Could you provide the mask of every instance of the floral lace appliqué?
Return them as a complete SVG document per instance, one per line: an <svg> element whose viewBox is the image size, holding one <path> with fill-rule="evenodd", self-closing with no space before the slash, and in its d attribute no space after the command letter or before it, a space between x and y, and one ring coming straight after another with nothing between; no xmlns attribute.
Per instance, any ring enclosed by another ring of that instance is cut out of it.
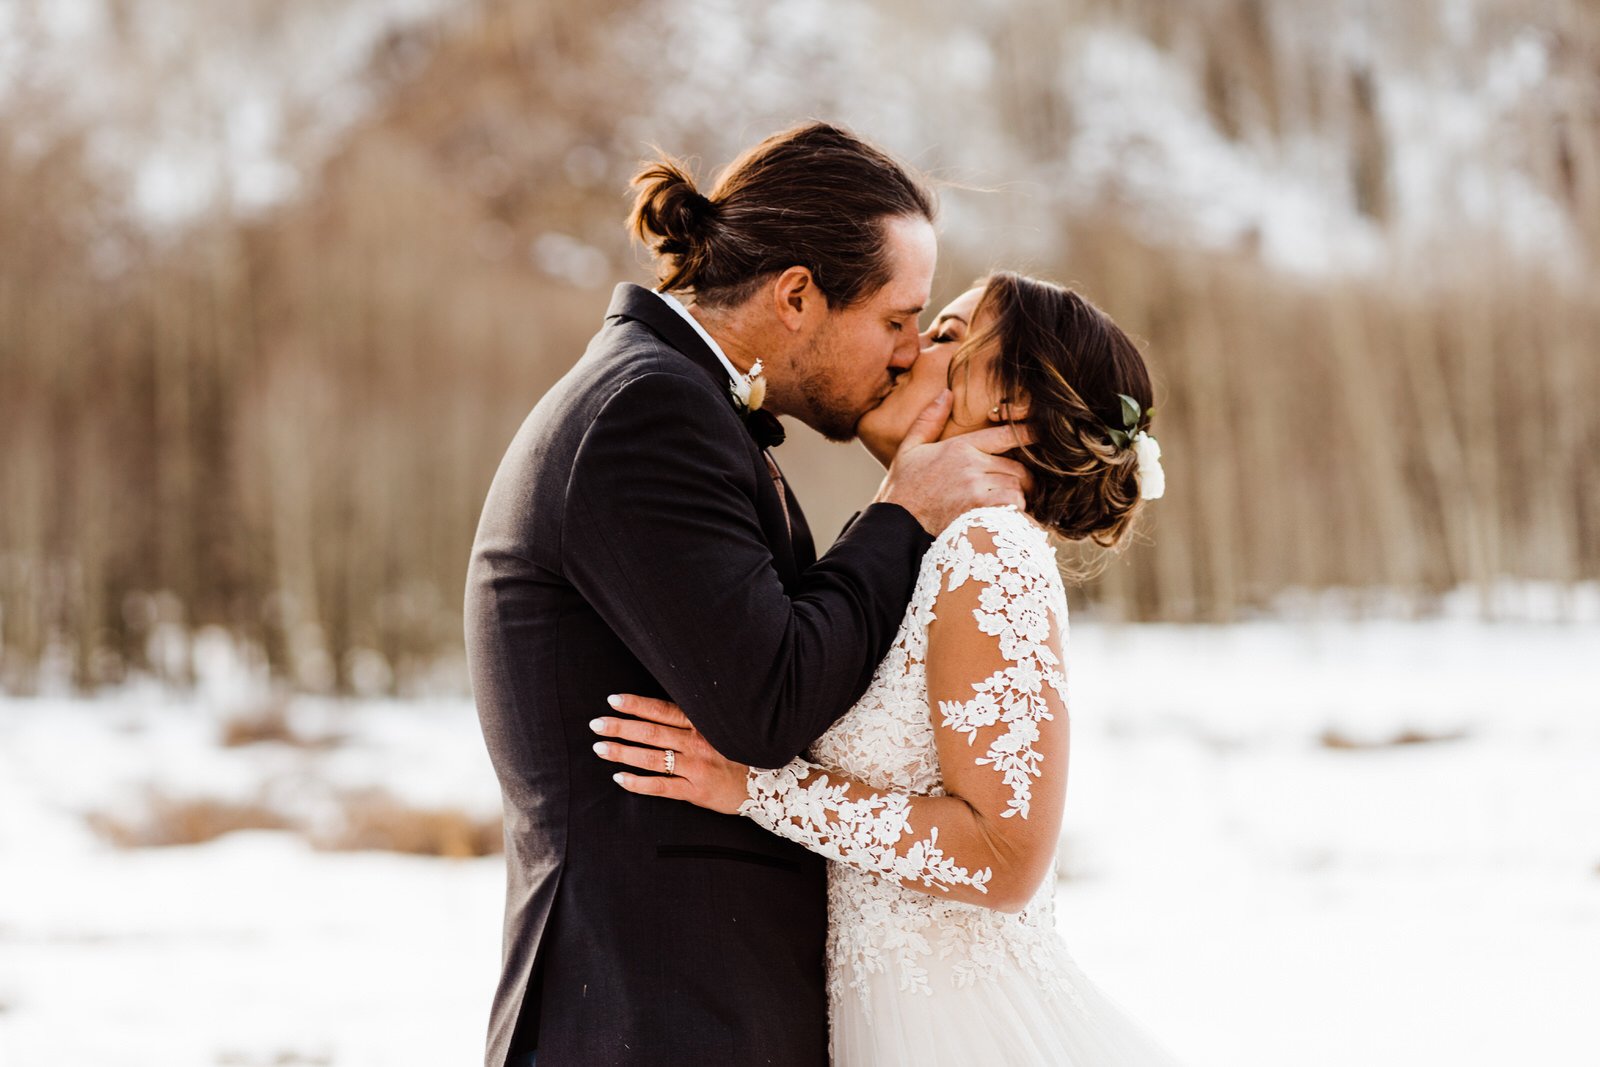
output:
<svg viewBox="0 0 1600 1067"><path fill-rule="evenodd" d="M848 987L863 994L867 975L893 972L904 990L932 993L929 962L942 959L957 989L988 979L1004 967L1019 968L1046 987L1054 987L1054 879L1048 879L1023 911L1007 913L911 890L901 880L939 888L964 885L982 889L991 872L964 868L940 848L936 826L912 837L908 796L944 794L927 685L927 635L940 593L974 581L982 585L975 617L982 632L995 638L1006 666L974 685L971 699L939 702L937 727L963 734L976 745L979 731L1002 725L977 763L995 768L1012 792L1004 815L1026 817L1043 758L1035 747L1041 722L1050 718L1046 692L1053 690L1066 703L1064 667L1048 643L1057 625L1064 645L1068 611L1053 551L1045 534L1013 508L988 508L966 513L940 536L925 557L903 624L862 699L815 743L809 760L751 774L751 797L740 813L836 862L829 869L830 994L836 1003ZM826 773L835 772L865 783L876 792L854 801ZM968 534L978 528L992 535L993 549L979 549Z"/></svg>
<svg viewBox="0 0 1600 1067"><path fill-rule="evenodd" d="M785 767L750 774L751 796L739 811L770 831L798 842L829 859L888 876L946 890L953 885L968 885L984 893L993 873L987 868L972 872L960 866L939 847L937 826L931 827L925 837L915 840L902 855L898 850L904 838L912 832L909 797L902 793L885 793L852 800L842 784L834 785L818 766L797 759Z"/></svg>
<svg viewBox="0 0 1600 1067"><path fill-rule="evenodd" d="M1014 535L1017 531L1008 523L1000 529L991 529L995 543L994 552L980 552L965 536L954 541L939 569L948 575L948 591L955 591L970 579L984 583L975 617L982 633L998 638L1000 652L1009 665L973 686L976 694L966 702L940 701L941 726L967 736L969 745L976 740L977 731L1003 722L1006 727L976 764L995 766L1013 792L1003 817L1019 816L1027 818L1032 795L1032 779L1039 777L1042 757L1034 747L1039 738L1041 722L1052 719L1044 691L1047 685L1065 702L1066 684L1059 659L1049 646L1051 593L1060 589L1051 556L1050 574L1039 574L1036 545Z"/></svg>

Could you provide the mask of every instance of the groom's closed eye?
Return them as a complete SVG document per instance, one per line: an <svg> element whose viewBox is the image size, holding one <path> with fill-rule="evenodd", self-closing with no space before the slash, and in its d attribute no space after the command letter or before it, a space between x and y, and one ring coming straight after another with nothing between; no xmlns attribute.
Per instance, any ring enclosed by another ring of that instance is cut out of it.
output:
<svg viewBox="0 0 1600 1067"><path fill-rule="evenodd" d="M919 317L925 306L900 308L891 312L888 321L890 329L896 332L902 332L909 328L912 332L916 332Z"/></svg>

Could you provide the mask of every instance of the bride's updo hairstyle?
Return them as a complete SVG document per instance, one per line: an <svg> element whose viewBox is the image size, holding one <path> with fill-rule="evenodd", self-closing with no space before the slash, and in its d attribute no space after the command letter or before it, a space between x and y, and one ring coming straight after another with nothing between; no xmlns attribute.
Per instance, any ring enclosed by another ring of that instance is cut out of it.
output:
<svg viewBox="0 0 1600 1067"><path fill-rule="evenodd" d="M975 317L987 307L990 317L983 331L970 336L952 364L953 375L969 353L992 341L998 346L991 367L992 381L1002 397L1029 404L1024 422L1033 431L1034 443L1014 453L1033 473L1033 487L1027 498L1027 512L1065 539L1090 541L1104 548L1116 548L1130 529L1141 502L1135 449L1114 443L1110 430L1125 430L1119 393L1136 399L1141 409L1139 424L1129 434L1149 429L1153 392L1149 373L1135 343L1106 315L1074 290L1010 272L998 272L987 278Z"/></svg>
<svg viewBox="0 0 1600 1067"><path fill-rule="evenodd" d="M737 305L752 295L761 280L798 265L808 268L832 310L848 307L879 290L891 278L883 224L892 217L934 219L933 195L900 163L846 131L825 123L811 123L767 138L729 164L707 196L698 191L686 164L665 156L644 167L631 182L637 194L629 222L630 231L656 254L659 285L667 291L692 291L697 302L714 308Z"/></svg>

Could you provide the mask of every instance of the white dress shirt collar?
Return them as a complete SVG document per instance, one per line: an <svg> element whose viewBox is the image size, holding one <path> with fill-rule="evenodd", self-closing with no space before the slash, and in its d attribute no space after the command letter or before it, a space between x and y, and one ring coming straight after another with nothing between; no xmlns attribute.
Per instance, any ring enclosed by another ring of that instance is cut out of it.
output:
<svg viewBox="0 0 1600 1067"><path fill-rule="evenodd" d="M692 314L685 305L669 292L654 290L655 294L659 297L691 326L704 341L729 374L731 384L743 381L745 377L727 357L721 347L697 319Z"/></svg>

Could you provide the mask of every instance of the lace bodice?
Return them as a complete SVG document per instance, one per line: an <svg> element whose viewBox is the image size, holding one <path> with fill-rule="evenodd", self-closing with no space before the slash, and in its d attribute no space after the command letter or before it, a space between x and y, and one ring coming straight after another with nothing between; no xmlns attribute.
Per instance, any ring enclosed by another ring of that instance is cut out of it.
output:
<svg viewBox="0 0 1600 1067"><path fill-rule="evenodd" d="M1065 775L1066 683L1061 655L1067 624L1066 598L1046 533L1013 508L987 508L963 514L929 549L897 637L859 702L814 744L810 756L775 770L750 772L751 796L741 813L829 858L830 972L836 1004L845 984L861 992L867 974L892 971L906 990L932 992L927 962L939 957L959 988L983 980L1004 966L1019 967L1048 986L1052 961L1054 877L1048 875L1021 911L1004 911L972 901L991 902L996 873L991 832L974 830L974 810L990 820L1030 820L1037 790L1050 787L1049 827L1055 827ZM942 610L946 614L935 688L930 701L929 632ZM958 776L963 785L960 804L946 790ZM1054 871L1054 829L1047 846Z"/></svg>

